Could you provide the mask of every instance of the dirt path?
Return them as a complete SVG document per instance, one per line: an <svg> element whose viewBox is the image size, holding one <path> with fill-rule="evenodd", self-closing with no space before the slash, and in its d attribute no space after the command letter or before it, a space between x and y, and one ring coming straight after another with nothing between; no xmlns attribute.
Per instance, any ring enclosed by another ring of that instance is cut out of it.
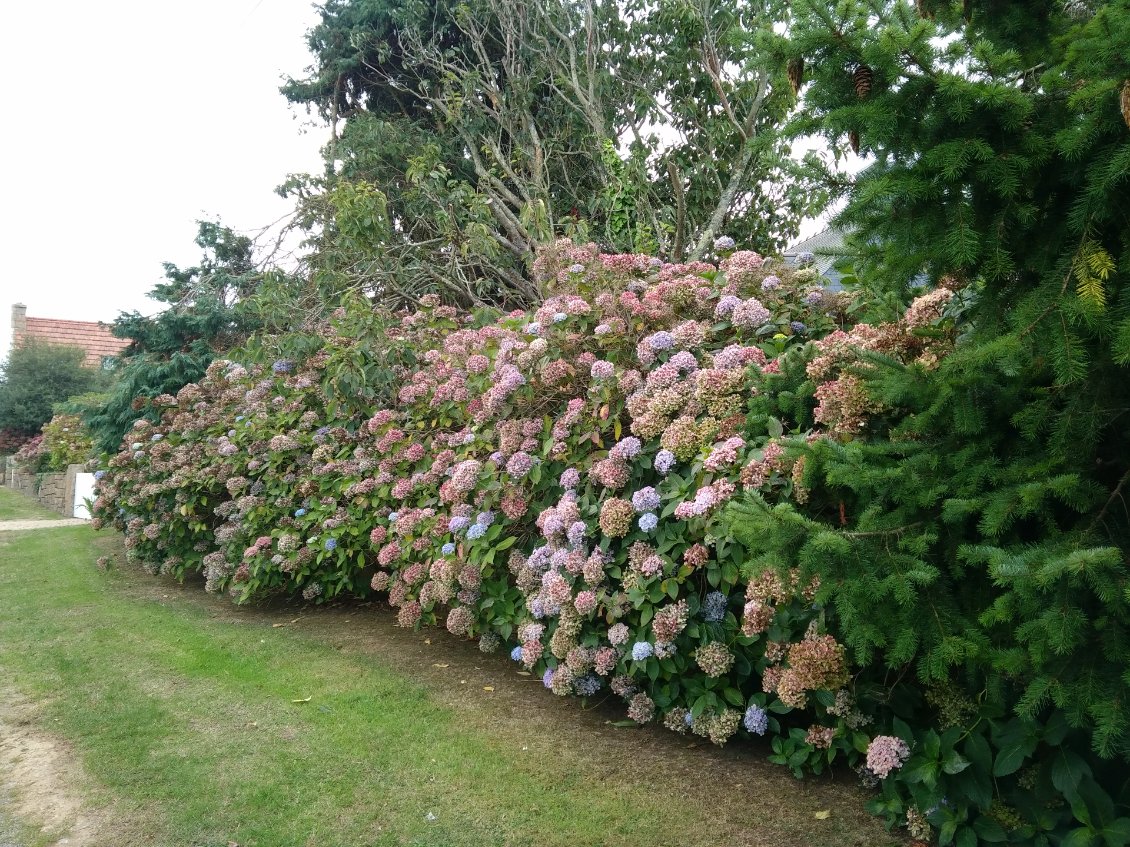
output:
<svg viewBox="0 0 1130 847"><path fill-rule="evenodd" d="M88 524L87 520L79 518L62 518L54 519L17 520L0 521L0 532L58 528Z"/></svg>
<svg viewBox="0 0 1130 847"><path fill-rule="evenodd" d="M19 828L42 832L50 839L48 843L57 847L91 847L106 842L98 840L99 820L92 810L85 808L79 787L84 778L80 763L64 743L39 730L35 706L8 687L0 685L0 847L18 847Z"/></svg>

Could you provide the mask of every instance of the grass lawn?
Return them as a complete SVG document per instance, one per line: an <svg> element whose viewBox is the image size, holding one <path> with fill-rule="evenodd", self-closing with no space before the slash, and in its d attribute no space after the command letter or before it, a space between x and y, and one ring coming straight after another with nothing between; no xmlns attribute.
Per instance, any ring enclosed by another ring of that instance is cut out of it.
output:
<svg viewBox="0 0 1130 847"><path fill-rule="evenodd" d="M126 566L103 574L93 566L96 556L117 550L118 538L73 527L0 534L0 699L25 698L35 705L34 730L57 740L82 766L76 789L100 824L98 844L269 847L357 845L572 845L765 845L869 845L897 843L862 809L864 798L849 778L795 782L786 770L763 763L764 750L714 747L658 729L619 730L607 724L620 710L580 709L580 701L556 698L502 656L485 656L441 631L410 633L392 626L393 616L376 606L243 608Z"/></svg>
<svg viewBox="0 0 1130 847"><path fill-rule="evenodd" d="M42 507L33 499L0 485L0 521L19 520L61 519L62 515Z"/></svg>

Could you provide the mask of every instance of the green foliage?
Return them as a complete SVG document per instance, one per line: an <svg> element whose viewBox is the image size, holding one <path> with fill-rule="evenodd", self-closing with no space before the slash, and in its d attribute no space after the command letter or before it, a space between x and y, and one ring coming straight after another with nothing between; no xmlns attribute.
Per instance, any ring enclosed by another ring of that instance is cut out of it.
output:
<svg viewBox="0 0 1130 847"><path fill-rule="evenodd" d="M313 278L328 290L362 290L372 298L398 307L432 291L460 304L535 304L543 294L529 278L535 248L560 236L600 240L608 251L651 250L676 259L703 257L722 232L763 253L784 244L805 216L822 208L829 194L813 177L822 170L816 160L793 161L778 128L795 103L779 62L781 42L771 23L783 12L775 0L739 10L723 4L579 2L560 0L532 5L511 0L473 0L469 3L335 0L321 7L321 19L307 39L317 62L306 79L291 79L282 89L290 101L317 111L332 127L325 175L292 178L280 191L300 199L299 225L311 233ZM341 184L380 187L383 225L359 243L342 206Z"/></svg>
<svg viewBox="0 0 1130 847"><path fill-rule="evenodd" d="M41 427L51 419L54 405L98 386L105 380L101 372L83 366L84 352L81 348L46 344L34 338L29 338L22 344L13 348L0 369L0 430L9 430L29 436L38 433Z"/></svg>

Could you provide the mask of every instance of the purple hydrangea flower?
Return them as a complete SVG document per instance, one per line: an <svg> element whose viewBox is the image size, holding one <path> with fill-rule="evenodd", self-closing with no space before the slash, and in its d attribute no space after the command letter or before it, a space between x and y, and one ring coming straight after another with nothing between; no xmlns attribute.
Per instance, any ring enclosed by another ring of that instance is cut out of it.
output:
<svg viewBox="0 0 1130 847"><path fill-rule="evenodd" d="M749 706L744 715L743 720L743 725L747 731L757 735L764 735L767 729L768 723L768 717L766 711L755 704Z"/></svg>
<svg viewBox="0 0 1130 847"><path fill-rule="evenodd" d="M803 322L797 321L790 322L790 326L794 333L799 335L807 333L808 327Z"/></svg>
<svg viewBox="0 0 1130 847"><path fill-rule="evenodd" d="M333 538L327 538L324 543L324 549L327 551L332 551L336 549L337 545L337 540Z"/></svg>
<svg viewBox="0 0 1130 847"><path fill-rule="evenodd" d="M669 472L676 462L675 454L671 450L662 449L656 455L654 462L654 466L656 470L665 475Z"/></svg>
<svg viewBox="0 0 1130 847"><path fill-rule="evenodd" d="M518 662L522 661L523 655L521 646L517 646L512 649L510 653L510 657L513 661Z"/></svg>
<svg viewBox="0 0 1130 847"><path fill-rule="evenodd" d="M776 275L771 275L762 280L761 286L762 290L768 291L777 290L781 284L781 280Z"/></svg>
<svg viewBox="0 0 1130 847"><path fill-rule="evenodd" d="M450 519L448 525L449 532L458 533L466 529L471 525L471 521L469 517L459 516L455 516Z"/></svg>
<svg viewBox="0 0 1130 847"><path fill-rule="evenodd" d="M645 341L653 350L658 351L669 349L674 346L675 340L671 333L661 330L647 337Z"/></svg>
<svg viewBox="0 0 1130 847"><path fill-rule="evenodd" d="M552 685L552 681L555 674L555 668L547 668L543 675L543 684L545 688L550 689Z"/></svg>
<svg viewBox="0 0 1130 847"><path fill-rule="evenodd" d="M642 450L642 443L639 438L632 436L627 436L618 442L609 452L611 456L629 461L639 455Z"/></svg>
<svg viewBox="0 0 1130 847"><path fill-rule="evenodd" d="M659 494L654 487L648 486L638 490L632 494L631 500L634 508L637 513L651 512L659 508L661 504L661 499Z"/></svg>
<svg viewBox="0 0 1130 847"><path fill-rule="evenodd" d="M732 237L725 235L715 238L714 245L714 251L725 251L734 249L736 242Z"/></svg>

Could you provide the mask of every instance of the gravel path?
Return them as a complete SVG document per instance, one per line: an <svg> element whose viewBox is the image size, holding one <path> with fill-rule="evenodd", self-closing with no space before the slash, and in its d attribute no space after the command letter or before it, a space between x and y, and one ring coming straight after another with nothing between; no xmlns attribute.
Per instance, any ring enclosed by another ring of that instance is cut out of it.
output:
<svg viewBox="0 0 1130 847"><path fill-rule="evenodd" d="M22 520L0 521L0 532L7 531L25 530L75 526L90 523L86 520L78 518L63 519L33 520Z"/></svg>

